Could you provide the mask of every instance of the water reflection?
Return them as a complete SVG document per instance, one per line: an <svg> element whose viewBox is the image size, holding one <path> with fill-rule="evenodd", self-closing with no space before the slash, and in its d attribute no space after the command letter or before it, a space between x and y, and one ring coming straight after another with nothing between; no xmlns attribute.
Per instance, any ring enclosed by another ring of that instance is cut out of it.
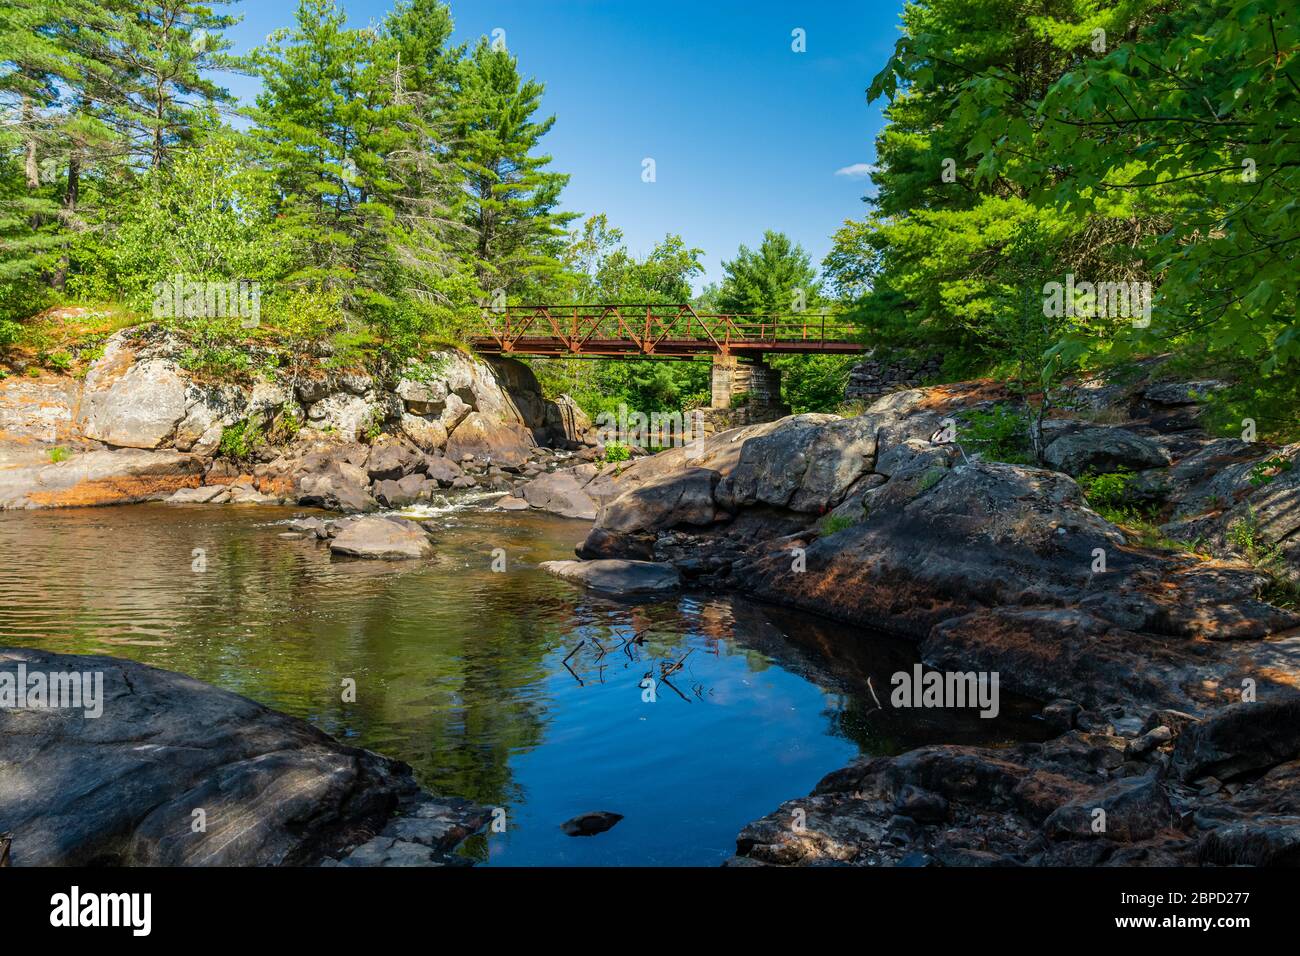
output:
<svg viewBox="0 0 1300 956"><path fill-rule="evenodd" d="M410 762L424 786L506 808L510 829L476 844L475 853L492 864L713 864L731 854L737 829L862 752L885 753L932 741L986 740L1031 733L1004 699L1005 718L995 722L878 709L892 672L912 666L907 646L789 612L719 596L692 594L629 603L588 594L535 570L539 561L569 556L585 525L541 515L449 510L428 516L438 529L436 559L409 566L338 560L311 538L285 537L289 509L149 506L0 514L0 643L118 655L181 671L305 718L331 734ZM613 830L591 839L565 837L558 824L588 810L613 810L626 816ZM507 552L507 573L490 570L497 547ZM343 679L356 681L356 703L342 702ZM647 674L657 681L654 703L645 700Z"/></svg>

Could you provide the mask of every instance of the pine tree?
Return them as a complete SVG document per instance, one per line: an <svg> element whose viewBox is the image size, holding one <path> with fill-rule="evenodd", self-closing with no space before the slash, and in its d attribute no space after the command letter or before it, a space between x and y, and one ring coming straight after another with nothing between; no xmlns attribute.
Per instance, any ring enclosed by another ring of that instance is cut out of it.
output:
<svg viewBox="0 0 1300 956"><path fill-rule="evenodd" d="M569 176L545 170L552 157L535 154L541 139L554 125L554 116L534 121L544 87L534 79L522 80L516 59L503 49L495 49L483 38L461 66L455 111L453 157L464 173L467 202L465 220L472 233L472 254L482 290L502 289L509 295L522 295L558 277L566 226L577 214L556 212L559 196Z"/></svg>
<svg viewBox="0 0 1300 956"><path fill-rule="evenodd" d="M392 174L393 153L402 145L414 111L397 96L396 47L374 29L347 30L343 11L330 0L301 0L294 29L278 31L253 55L264 83L254 113L259 125L254 134L266 146L268 163L276 178L286 233L298 248L299 267L287 278L290 283L343 292L350 312L361 313L372 296L382 296L392 277L392 200L402 185Z"/></svg>

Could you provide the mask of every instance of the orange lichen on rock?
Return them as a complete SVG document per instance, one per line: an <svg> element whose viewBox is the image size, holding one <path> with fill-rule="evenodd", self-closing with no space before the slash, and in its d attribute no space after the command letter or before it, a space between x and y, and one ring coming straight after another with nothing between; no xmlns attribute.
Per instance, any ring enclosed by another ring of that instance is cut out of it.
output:
<svg viewBox="0 0 1300 956"><path fill-rule="evenodd" d="M57 491L32 493L29 498L34 504L50 507L86 507L137 502L165 497L182 488L198 487L202 482L202 476L197 474L125 476L85 481L66 489Z"/></svg>
<svg viewBox="0 0 1300 956"><path fill-rule="evenodd" d="M274 477L264 476L255 480L254 484L259 493L284 498L293 498L298 491L296 482L292 476L283 475Z"/></svg>
<svg viewBox="0 0 1300 956"><path fill-rule="evenodd" d="M940 412L988 401L1001 401L1008 398L1009 394L1005 385L991 379L978 379L971 381L934 386L924 389L925 396L916 406L917 410Z"/></svg>

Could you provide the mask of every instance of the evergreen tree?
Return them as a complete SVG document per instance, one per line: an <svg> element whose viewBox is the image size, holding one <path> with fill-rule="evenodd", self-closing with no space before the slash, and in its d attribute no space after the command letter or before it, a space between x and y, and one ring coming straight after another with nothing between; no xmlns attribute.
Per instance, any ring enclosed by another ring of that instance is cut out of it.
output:
<svg viewBox="0 0 1300 956"><path fill-rule="evenodd" d="M757 251L741 245L735 259L723 263L724 279L719 293L718 306L723 313L788 313L811 307L820 301L820 285L807 253L784 234L768 230Z"/></svg>
<svg viewBox="0 0 1300 956"><path fill-rule="evenodd" d="M342 291L350 311L359 312L391 285L392 200L400 185L391 175L391 152L401 141L412 110L397 101L395 48L374 30L348 30L343 11L331 0L302 0L295 15L296 27L275 32L253 56L264 84L253 114L259 123L254 134L266 147L266 158L280 194L285 234L297 248L298 266L287 278L288 283Z"/></svg>
<svg viewBox="0 0 1300 956"><path fill-rule="evenodd" d="M452 155L464 174L467 205L464 217L472 236L471 253L482 290L504 289L508 295L524 295L558 279L566 226L576 215L557 212L559 195L569 176L545 170L552 157L535 154L541 139L555 123L554 116L534 121L544 87L534 79L522 80L516 59L504 50L496 50L483 38L460 67L454 117Z"/></svg>

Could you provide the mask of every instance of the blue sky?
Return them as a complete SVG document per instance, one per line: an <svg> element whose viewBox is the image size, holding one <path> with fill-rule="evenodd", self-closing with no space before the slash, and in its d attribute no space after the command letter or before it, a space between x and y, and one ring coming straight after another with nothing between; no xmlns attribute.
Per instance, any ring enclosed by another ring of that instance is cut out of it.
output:
<svg viewBox="0 0 1300 956"><path fill-rule="evenodd" d="M830 247L830 236L844 219L862 217L867 178L839 172L873 162L873 139L882 124L879 102L868 106L864 91L894 46L902 0L860 0L856 2L773 2L758 0L450 0L458 41L471 41L500 27L523 72L545 82L544 110L558 119L543 143L554 158L553 169L571 174L563 206L586 215L604 211L634 253L643 254L669 231L704 249L707 273L696 285L720 279L722 261L732 257L741 243L756 246L767 228L786 232L819 262ZM293 2L236 4L245 20L230 33L238 53L260 43L271 30L292 23ZM353 26L382 18L389 0L354 0L344 4ZM243 99L256 93L256 80L226 76L226 85ZM806 53L792 52L792 30L805 30ZM642 161L655 159L656 182L642 182Z"/></svg>

